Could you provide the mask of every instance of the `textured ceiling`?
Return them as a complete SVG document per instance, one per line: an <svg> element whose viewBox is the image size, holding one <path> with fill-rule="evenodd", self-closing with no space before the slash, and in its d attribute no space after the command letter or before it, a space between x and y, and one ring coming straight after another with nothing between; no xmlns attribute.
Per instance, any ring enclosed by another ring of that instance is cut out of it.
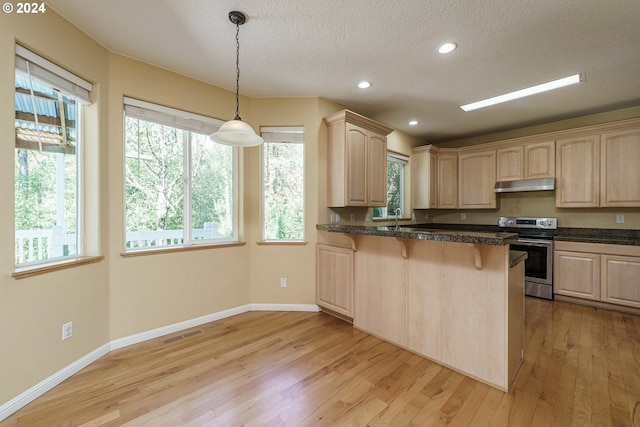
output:
<svg viewBox="0 0 640 427"><path fill-rule="evenodd" d="M250 97L321 97L333 100L357 112L428 141L442 141L640 105L640 0L267 0L49 0L46 4L114 53L128 56L230 90L235 90L235 27L228 19L228 11L239 10L247 14L247 23L240 27L240 94ZM581 72L585 73L586 80L578 85L467 113L458 106ZM437 47L444 41L456 41L460 48L448 55L438 54ZM355 85L361 80L370 80L374 85L364 92ZM420 122L413 128L407 124L412 118Z"/></svg>

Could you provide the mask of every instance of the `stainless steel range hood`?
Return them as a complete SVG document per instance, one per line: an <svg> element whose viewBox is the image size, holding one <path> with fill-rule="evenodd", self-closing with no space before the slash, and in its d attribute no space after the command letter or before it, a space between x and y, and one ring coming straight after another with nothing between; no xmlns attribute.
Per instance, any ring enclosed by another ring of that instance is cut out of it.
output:
<svg viewBox="0 0 640 427"><path fill-rule="evenodd" d="M542 179L533 179L509 181L497 181L494 187L494 192L498 193L509 192L545 191L555 190L555 178L544 178Z"/></svg>

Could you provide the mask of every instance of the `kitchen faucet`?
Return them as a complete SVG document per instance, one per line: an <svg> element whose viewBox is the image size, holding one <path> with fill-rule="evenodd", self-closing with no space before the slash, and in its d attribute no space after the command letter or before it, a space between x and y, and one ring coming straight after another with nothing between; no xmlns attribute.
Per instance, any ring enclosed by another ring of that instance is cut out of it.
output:
<svg viewBox="0 0 640 427"><path fill-rule="evenodd" d="M402 214L401 208L398 207L395 212L395 226L397 231L399 228L399 226L398 221L400 216L401 218Z"/></svg>

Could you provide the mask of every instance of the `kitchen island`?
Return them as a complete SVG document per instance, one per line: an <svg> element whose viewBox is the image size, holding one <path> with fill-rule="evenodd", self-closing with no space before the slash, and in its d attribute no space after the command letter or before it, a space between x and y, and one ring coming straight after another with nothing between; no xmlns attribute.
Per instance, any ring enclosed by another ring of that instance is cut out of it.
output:
<svg viewBox="0 0 640 427"><path fill-rule="evenodd" d="M318 305L334 309L331 303L325 304L332 296L342 295L347 303L351 296L353 303L352 318L355 327L389 341L502 390L507 391L521 363L524 345L524 261L526 254L509 251L509 244L518 238L512 233L413 229L405 227L372 227L331 224L319 226L317 271ZM335 289L335 283L353 284L351 290ZM340 253L338 257L331 257L333 247ZM333 287L331 292L326 292L325 286Z"/></svg>

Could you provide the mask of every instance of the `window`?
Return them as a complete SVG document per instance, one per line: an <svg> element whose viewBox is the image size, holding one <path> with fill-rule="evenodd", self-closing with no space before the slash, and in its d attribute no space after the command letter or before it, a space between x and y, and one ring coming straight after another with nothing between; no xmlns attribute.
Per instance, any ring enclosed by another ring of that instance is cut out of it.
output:
<svg viewBox="0 0 640 427"><path fill-rule="evenodd" d="M262 173L263 241L299 241L304 240L304 130L300 127L262 127L261 132L264 142L262 149Z"/></svg>
<svg viewBox="0 0 640 427"><path fill-rule="evenodd" d="M82 219L80 198L82 185L81 163L82 143L82 105L90 103L91 84L20 46L16 46L15 91L15 159L14 163L15 251L14 255L16 268L82 256Z"/></svg>
<svg viewBox="0 0 640 427"><path fill-rule="evenodd" d="M208 136L219 128L222 121L125 97L125 220L126 226L125 247L126 251L181 245L209 244L234 241L238 240L237 219L237 148L214 143Z"/></svg>
<svg viewBox="0 0 640 427"><path fill-rule="evenodd" d="M381 219L389 217L395 217L398 207L402 210L404 201L403 197L405 166L408 162L408 157L397 153L388 152L387 157L387 206L373 208L373 219Z"/></svg>

